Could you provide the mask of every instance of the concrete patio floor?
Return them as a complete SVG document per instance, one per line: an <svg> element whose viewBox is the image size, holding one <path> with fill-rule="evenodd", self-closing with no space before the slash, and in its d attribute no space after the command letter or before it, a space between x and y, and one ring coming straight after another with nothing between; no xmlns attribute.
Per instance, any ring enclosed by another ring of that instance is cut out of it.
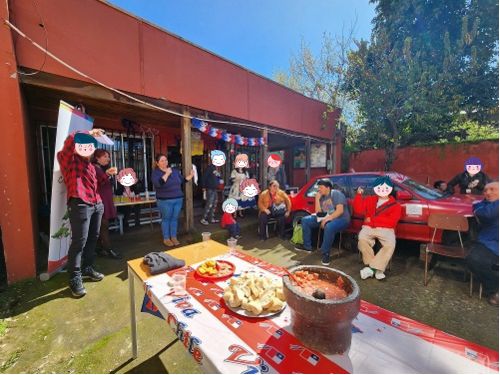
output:
<svg viewBox="0 0 500 375"><path fill-rule="evenodd" d="M126 261L143 256L149 252L163 250L159 226L155 225L153 231L147 226L130 230L122 236L112 235L113 246L125 256L122 260L97 258L96 268L106 274L105 280L97 283L86 282L87 296L78 300L72 298L67 288L67 277L65 273L58 274L46 282L31 280L15 284L0 294L0 372L16 373L197 373L201 371L163 321L148 314L138 314L139 358L131 360L131 349ZM388 278L382 282L372 279L362 281L359 277L360 261L357 253L344 251L330 265L352 275L360 285L363 299L393 311L479 344L498 350L498 309L489 305L485 298L479 301L477 289L471 299L468 294L468 283L463 281L463 273L456 267L442 266L434 269L432 279L427 287L423 287L423 267L418 258L419 251L418 244L400 242ZM274 237L264 242L257 241L255 217L241 220L244 238L239 243L243 251L277 265L287 267L298 264L321 264L318 253L306 255L294 251L291 244ZM207 229L197 223L197 233L180 237L184 244L198 241L202 238L198 233ZM211 237L225 243L226 233L216 225L207 227L215 234ZM143 289L136 286L137 301L142 301Z"/></svg>

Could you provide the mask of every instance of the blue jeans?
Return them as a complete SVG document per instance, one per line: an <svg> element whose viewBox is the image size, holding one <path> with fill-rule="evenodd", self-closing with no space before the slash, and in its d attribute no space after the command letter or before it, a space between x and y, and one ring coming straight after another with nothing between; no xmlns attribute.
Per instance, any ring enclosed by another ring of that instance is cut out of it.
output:
<svg viewBox="0 0 500 375"><path fill-rule="evenodd" d="M321 251L323 255L329 255L332 246L337 232L341 232L350 225L348 220L341 218L337 218L325 224L323 239L321 246ZM301 222L303 233L304 247L309 250L312 250L312 228L320 228L320 222L317 221L317 217L312 215L303 218Z"/></svg>
<svg viewBox="0 0 500 375"><path fill-rule="evenodd" d="M183 202L183 198L177 198L175 199L157 200L157 205L160 211L161 216L162 220L161 225L164 239L177 238L178 219L182 206Z"/></svg>
<svg viewBox="0 0 500 375"><path fill-rule="evenodd" d="M226 228L228 229L230 236L231 237L235 238L235 237L240 235L240 228L238 223L234 223L234 224L227 225Z"/></svg>

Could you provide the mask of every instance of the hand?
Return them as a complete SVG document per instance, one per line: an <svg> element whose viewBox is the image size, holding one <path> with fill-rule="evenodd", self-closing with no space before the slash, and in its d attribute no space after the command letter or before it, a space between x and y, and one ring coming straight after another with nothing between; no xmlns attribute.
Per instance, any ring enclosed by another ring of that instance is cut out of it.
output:
<svg viewBox="0 0 500 375"><path fill-rule="evenodd" d="M358 187L356 192L358 193L356 194L362 194L364 193L364 189L362 187Z"/></svg>
<svg viewBox="0 0 500 375"><path fill-rule="evenodd" d="M188 176L188 178L193 178L194 176L194 171L192 168Z"/></svg>
<svg viewBox="0 0 500 375"><path fill-rule="evenodd" d="M167 177L171 175L172 173L172 168L168 167L167 168L163 170L167 176Z"/></svg>
<svg viewBox="0 0 500 375"><path fill-rule="evenodd" d="M371 223L371 219L372 218L368 217L366 218L365 218L364 222L367 223Z"/></svg>
<svg viewBox="0 0 500 375"><path fill-rule="evenodd" d="M96 128L89 130L89 134L94 137L99 137L104 135L105 133L106 132L102 129Z"/></svg>
<svg viewBox="0 0 500 375"><path fill-rule="evenodd" d="M288 218L290 215L290 211L288 211L285 213L285 217Z"/></svg>
<svg viewBox="0 0 500 375"><path fill-rule="evenodd" d="M315 195L315 199L318 200L320 199L321 195L322 194L318 191Z"/></svg>
<svg viewBox="0 0 500 375"><path fill-rule="evenodd" d="M109 176L113 176L117 174L117 168L115 167L111 167L106 170L106 174Z"/></svg>
<svg viewBox="0 0 500 375"><path fill-rule="evenodd" d="M472 189L473 188L477 186L479 182L479 180L476 180L472 181L472 182L468 184L468 188Z"/></svg>
<svg viewBox="0 0 500 375"><path fill-rule="evenodd" d="M265 209L264 212L268 215L272 214L270 213L272 212L268 209Z"/></svg>
<svg viewBox="0 0 500 375"><path fill-rule="evenodd" d="M331 222L331 219L325 218L321 221L320 226L320 228L323 229L330 220Z"/></svg>

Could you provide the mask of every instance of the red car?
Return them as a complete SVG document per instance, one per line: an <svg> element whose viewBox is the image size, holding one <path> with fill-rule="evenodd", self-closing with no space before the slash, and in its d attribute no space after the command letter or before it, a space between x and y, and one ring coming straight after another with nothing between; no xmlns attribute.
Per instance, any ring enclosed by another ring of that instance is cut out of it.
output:
<svg viewBox="0 0 500 375"><path fill-rule="evenodd" d="M350 204L358 187L363 187L366 192L372 192L371 186L374 180L383 175L389 176L394 184L395 197L402 207L402 215L395 232L398 239L412 240L422 242L430 242L432 235L432 229L427 225L429 213L452 213L464 215L470 217L470 223L473 219L472 203L483 198L476 195L455 195L449 196L427 186L421 184L404 175L393 172L363 172L361 173L352 173L318 176L312 179L295 194L291 196L293 224L300 218L313 213L315 204L314 197L317 191L317 181L324 178L330 179L334 186L345 194ZM364 218L353 214L350 226L346 232L359 233Z"/></svg>

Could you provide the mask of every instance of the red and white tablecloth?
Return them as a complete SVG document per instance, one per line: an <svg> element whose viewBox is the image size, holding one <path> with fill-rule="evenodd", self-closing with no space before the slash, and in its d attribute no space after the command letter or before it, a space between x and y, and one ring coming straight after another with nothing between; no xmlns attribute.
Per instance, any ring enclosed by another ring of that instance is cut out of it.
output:
<svg viewBox="0 0 500 375"><path fill-rule="evenodd" d="M361 303L361 311L353 322L351 348L347 354L324 356L305 347L294 337L290 323L290 311L288 307L279 315L269 318L248 318L237 315L225 307L221 292L229 281L213 283L202 281L194 276L195 263L188 271L187 286L188 295L184 297L174 297L167 295L170 289L168 283L170 275L163 274L148 279L145 283L146 296L143 307L151 312L161 313L169 326L197 362L208 372L231 373L498 373L498 352L472 343L363 301ZM252 271L270 276L281 277L283 273L278 267L239 252L215 258L228 260L236 266L235 276L245 271Z"/></svg>

